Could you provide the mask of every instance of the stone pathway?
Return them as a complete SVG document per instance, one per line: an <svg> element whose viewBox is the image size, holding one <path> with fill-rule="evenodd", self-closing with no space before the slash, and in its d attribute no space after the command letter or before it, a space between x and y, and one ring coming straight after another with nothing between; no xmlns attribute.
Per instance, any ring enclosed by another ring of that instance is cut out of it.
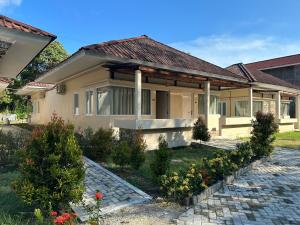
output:
<svg viewBox="0 0 300 225"><path fill-rule="evenodd" d="M300 150L294 150L277 148L274 153L271 160L260 165L256 168L238 179L231 185L225 186L223 190L216 193L211 197L190 209L181 215L178 220L177 224L196 225L223 224L232 225L275 225L300 224Z"/></svg>
<svg viewBox="0 0 300 225"><path fill-rule="evenodd" d="M85 203L89 205L91 204L95 204L95 193L97 189L105 195L102 202L102 215L107 214L128 206L135 204L139 204L144 203L151 200L151 196L150 196L127 182L104 168L98 164L89 159L85 157L86 174L85 183L86 187L86 191L83 197ZM86 221L88 218L86 213L82 206L72 206L73 209L79 216L82 221Z"/></svg>
<svg viewBox="0 0 300 225"><path fill-rule="evenodd" d="M242 142L242 140L238 139L228 139L218 138L214 138L207 142L202 142L202 144L213 147L227 150L231 150L236 148L236 144Z"/></svg>

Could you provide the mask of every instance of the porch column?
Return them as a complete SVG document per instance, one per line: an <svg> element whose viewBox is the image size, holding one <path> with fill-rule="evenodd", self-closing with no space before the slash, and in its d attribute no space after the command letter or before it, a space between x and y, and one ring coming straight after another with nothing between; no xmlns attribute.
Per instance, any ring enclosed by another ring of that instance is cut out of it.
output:
<svg viewBox="0 0 300 225"><path fill-rule="evenodd" d="M275 93L277 94L275 96L276 104L276 119L280 119L281 117L281 92L279 91Z"/></svg>
<svg viewBox="0 0 300 225"><path fill-rule="evenodd" d="M142 72L139 70L135 70L135 102L135 110L134 108L135 115L137 120L141 119L141 96L142 88L141 90L142 82Z"/></svg>
<svg viewBox="0 0 300 225"><path fill-rule="evenodd" d="M251 86L249 89L249 116L252 118L254 116L256 115L253 115L253 89Z"/></svg>
<svg viewBox="0 0 300 225"><path fill-rule="evenodd" d="M210 98L210 81L205 81L205 120L207 128L209 125L209 116L210 112L209 114Z"/></svg>
<svg viewBox="0 0 300 225"><path fill-rule="evenodd" d="M296 124L295 128L300 129L300 95L298 95L297 94L295 103L296 119L298 120Z"/></svg>

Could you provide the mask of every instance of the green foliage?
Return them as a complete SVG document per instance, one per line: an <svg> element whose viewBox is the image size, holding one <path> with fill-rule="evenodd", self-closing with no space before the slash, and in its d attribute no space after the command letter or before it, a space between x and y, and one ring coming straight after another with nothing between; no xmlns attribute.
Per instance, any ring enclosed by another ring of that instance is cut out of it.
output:
<svg viewBox="0 0 300 225"><path fill-rule="evenodd" d="M35 206L43 210L59 209L66 206L71 202L76 203L81 200L84 189L84 176L85 172L82 157L82 152L79 147L74 136L74 130L73 126L69 124L65 124L63 120L54 115L49 123L45 127L37 128L33 131L32 139L24 151L20 152L20 169L21 176L13 185L17 193L26 204Z"/></svg>
<svg viewBox="0 0 300 225"><path fill-rule="evenodd" d="M150 167L152 174L152 175L155 179L156 180L160 180L160 177L165 174L166 174L170 167L171 157L171 153L168 148L168 144L162 135L159 138L159 149L154 151L154 159L153 157L151 164L150 162Z"/></svg>
<svg viewBox="0 0 300 225"><path fill-rule="evenodd" d="M270 113L265 113L259 112L256 114L256 118L253 122L252 120L252 125L253 129L251 133L252 135L250 139L251 147L253 151L253 153L256 158L260 158L264 156L268 156L272 153L273 149L272 143L275 141L275 135L278 130L278 126L275 122L275 120L274 115Z"/></svg>
<svg viewBox="0 0 300 225"><path fill-rule="evenodd" d="M107 161L107 160L110 156L112 152L113 147L115 140L113 134L113 130L111 129L107 129L99 128L90 138L90 143L84 151L85 155L93 160L100 161Z"/></svg>
<svg viewBox="0 0 300 225"><path fill-rule="evenodd" d="M208 131L208 129L203 120L200 116L195 123L193 129L193 139L203 141L209 141L211 137Z"/></svg>
<svg viewBox="0 0 300 225"><path fill-rule="evenodd" d="M130 158L130 164L133 169L139 169L143 163L144 163L146 158L145 153L145 151L147 147L144 139L142 133L138 130L133 133L134 135L132 138L132 146Z"/></svg>
<svg viewBox="0 0 300 225"><path fill-rule="evenodd" d="M34 214L37 224L39 225L43 225L44 223L44 217L41 210L40 209L36 209L34 210Z"/></svg>
<svg viewBox="0 0 300 225"><path fill-rule="evenodd" d="M3 225L33 225L32 221L24 219L21 216L17 215L12 215L5 213L7 212L1 211L0 212L0 224Z"/></svg>
<svg viewBox="0 0 300 225"><path fill-rule="evenodd" d="M131 149L130 147L126 141L121 141L114 147L112 157L114 163L122 167L123 167L130 164Z"/></svg>
<svg viewBox="0 0 300 225"><path fill-rule="evenodd" d="M8 132L6 133L1 130L0 131L0 166L13 165L15 165L16 161L16 155L17 151L22 149L25 146L29 139L29 135L27 133L23 132L13 134L12 132Z"/></svg>
<svg viewBox="0 0 300 225"><path fill-rule="evenodd" d="M248 164L252 161L253 155L253 153L250 142L242 142L244 143L240 143L236 145L236 150L239 152L241 159L240 158L241 164L239 164L239 166L243 165L243 166Z"/></svg>
<svg viewBox="0 0 300 225"><path fill-rule="evenodd" d="M190 197L194 195L198 194L205 189L205 185L204 185L202 177L200 168L198 167L194 164L192 164L187 170L183 171L182 170L179 174L175 172L170 173L161 177L161 184L160 189L162 194L167 198L174 201L181 202L186 198Z"/></svg>
<svg viewBox="0 0 300 225"><path fill-rule="evenodd" d="M75 131L75 135L77 142L84 153L89 150L91 140L93 135L93 131L92 128L89 127L83 130L79 129L76 133Z"/></svg>

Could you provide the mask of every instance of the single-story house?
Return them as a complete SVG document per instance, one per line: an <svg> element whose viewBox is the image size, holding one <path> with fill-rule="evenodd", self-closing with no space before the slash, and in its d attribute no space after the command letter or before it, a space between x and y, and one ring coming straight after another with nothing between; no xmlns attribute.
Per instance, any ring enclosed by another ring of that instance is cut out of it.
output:
<svg viewBox="0 0 300 225"><path fill-rule="evenodd" d="M0 15L0 77L11 78L15 78L33 59L37 55L56 38L56 36L47 32L34 27L29 25L15 20L2 15ZM3 90L10 82L4 82L1 78L0 83L0 90Z"/></svg>
<svg viewBox="0 0 300 225"><path fill-rule="evenodd" d="M149 149L156 149L158 142L158 137L163 134L171 147L189 144L192 140L192 128L195 121L199 116L203 117L212 135L216 136L231 137L246 136L250 134L251 122L255 113L260 110L274 112L281 131L294 130L295 126L299 127L299 89L270 75L254 70L242 64L237 64L225 69L173 48L143 35L139 37L102 43L86 46L81 48L67 59L37 79L35 85L40 87L30 88L28 84L17 93L31 96L33 107L31 122L35 124L45 124L50 120L51 114L55 112L65 120L71 122L78 128L112 128L116 131L126 129L134 130L138 129L143 133ZM297 118L290 118L287 112L290 102L290 96L296 97Z"/></svg>

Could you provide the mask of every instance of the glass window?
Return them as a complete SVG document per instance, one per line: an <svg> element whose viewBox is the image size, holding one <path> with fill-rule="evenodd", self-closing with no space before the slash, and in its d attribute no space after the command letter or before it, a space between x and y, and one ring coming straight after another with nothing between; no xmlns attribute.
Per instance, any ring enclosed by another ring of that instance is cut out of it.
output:
<svg viewBox="0 0 300 225"><path fill-rule="evenodd" d="M240 117L245 117L249 115L248 110L249 110L248 107L248 101L239 101L235 102L235 116Z"/></svg>
<svg viewBox="0 0 300 225"><path fill-rule="evenodd" d="M203 94L199 94L198 97L198 114L205 114L205 95Z"/></svg>
<svg viewBox="0 0 300 225"><path fill-rule="evenodd" d="M77 93L75 93L73 97L73 111L74 115L79 115L79 94Z"/></svg>
<svg viewBox="0 0 300 225"><path fill-rule="evenodd" d="M219 105L218 108L218 114L223 115L221 116L226 116L226 102L219 102L218 105Z"/></svg>
<svg viewBox="0 0 300 225"><path fill-rule="evenodd" d="M149 90L142 90L142 111L141 109L142 114L146 115L150 115L151 113L151 91Z"/></svg>
<svg viewBox="0 0 300 225"><path fill-rule="evenodd" d="M281 109L280 114L281 112L281 117L284 117L289 116L289 111L290 113L289 107L289 103L281 103Z"/></svg>
<svg viewBox="0 0 300 225"><path fill-rule="evenodd" d="M254 101L253 104L253 114L255 117L258 111L263 112L263 102L261 101Z"/></svg>
<svg viewBox="0 0 300 225"><path fill-rule="evenodd" d="M96 99L97 107L97 115L109 115L110 113L110 101L109 96L110 90L107 88L97 88L97 96L96 94L97 101Z"/></svg>
<svg viewBox="0 0 300 225"><path fill-rule="evenodd" d="M212 96L211 94L210 99L210 110L209 108L210 114L218 114L219 98L218 96Z"/></svg>
<svg viewBox="0 0 300 225"><path fill-rule="evenodd" d="M86 114L90 115L92 114L93 98L93 91L89 91L91 90L87 91L86 92Z"/></svg>

